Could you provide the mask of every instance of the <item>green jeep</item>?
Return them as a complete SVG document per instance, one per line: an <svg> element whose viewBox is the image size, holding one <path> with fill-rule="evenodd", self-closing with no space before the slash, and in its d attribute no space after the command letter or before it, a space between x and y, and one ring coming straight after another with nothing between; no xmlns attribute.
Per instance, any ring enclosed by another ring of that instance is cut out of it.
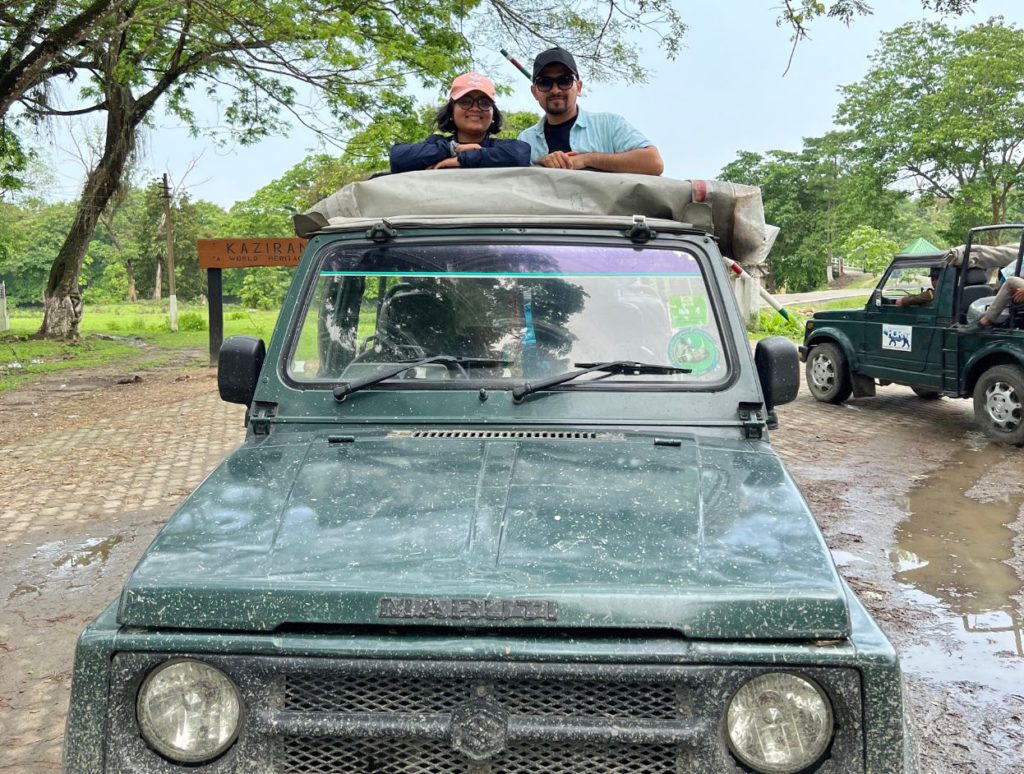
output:
<svg viewBox="0 0 1024 774"><path fill-rule="evenodd" d="M912 770L915 761L896 653L839 575L806 503L767 440L776 406L794 399L800 378L796 348L783 338L761 341L752 355L719 249L750 237L728 217L737 198L729 185L556 169L414 172L353 184L295 222L309 242L270 343L240 336L224 342L218 367L221 396L247 406L247 440L188 497L141 558L118 599L83 632L78 645L64 751L68 772L246 773L389 772L492 774L550 772L892 772Z"/></svg>
<svg viewBox="0 0 1024 774"><path fill-rule="evenodd" d="M995 298L998 270L1009 268L1012 275L1020 276L1024 235L1019 244L997 247L975 244L978 235L1005 230L1022 230L1024 225L1010 224L972 228L964 245L949 251L895 256L863 309L818 312L807 322L801 351L808 389L820 401L839 404L851 397L875 396L876 385L905 384L924 399L973 397L976 423L990 438L1024 446L1024 331L1020 330L1024 316L1011 306L989 330L980 330L973 324Z"/></svg>

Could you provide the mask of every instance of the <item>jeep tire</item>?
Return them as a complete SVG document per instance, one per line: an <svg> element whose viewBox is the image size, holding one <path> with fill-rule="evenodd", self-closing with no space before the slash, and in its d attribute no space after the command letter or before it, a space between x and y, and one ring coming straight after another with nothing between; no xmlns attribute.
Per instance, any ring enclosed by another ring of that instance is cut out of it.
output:
<svg viewBox="0 0 1024 774"><path fill-rule="evenodd" d="M1024 445L1024 369L1015 365L999 365L986 370L978 380L973 393L975 420L979 426L990 438L1018 446Z"/></svg>
<svg viewBox="0 0 1024 774"><path fill-rule="evenodd" d="M819 401L835 404L840 404L850 396L852 391L852 382L846 358L838 346L832 343L822 343L812 347L807 355L805 369L805 379L810 392Z"/></svg>

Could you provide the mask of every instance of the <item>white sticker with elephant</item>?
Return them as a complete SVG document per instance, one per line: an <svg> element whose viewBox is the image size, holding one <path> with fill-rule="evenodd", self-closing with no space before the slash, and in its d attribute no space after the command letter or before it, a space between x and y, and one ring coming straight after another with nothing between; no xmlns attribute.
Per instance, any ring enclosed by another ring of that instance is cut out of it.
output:
<svg viewBox="0 0 1024 774"><path fill-rule="evenodd" d="M881 343L882 349L905 351L912 351L912 337L913 327L905 325L882 324L882 339Z"/></svg>

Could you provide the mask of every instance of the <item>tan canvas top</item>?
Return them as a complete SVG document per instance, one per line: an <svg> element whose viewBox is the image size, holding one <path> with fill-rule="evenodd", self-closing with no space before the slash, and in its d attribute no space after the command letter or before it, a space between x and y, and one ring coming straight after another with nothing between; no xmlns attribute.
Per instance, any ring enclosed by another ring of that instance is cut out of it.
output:
<svg viewBox="0 0 1024 774"><path fill-rule="evenodd" d="M634 215L691 225L717 237L722 253L750 266L764 261L778 230L765 224L760 188L718 181L680 180L655 176L534 168L432 170L390 175L351 184L294 218L296 233L302 238L323 230L365 229L366 219L401 219L407 222L428 221L434 224L459 225L469 220L503 222L502 215L517 223L556 218L567 225L584 225L587 218L606 217L631 219Z"/></svg>
<svg viewBox="0 0 1024 774"><path fill-rule="evenodd" d="M1016 242L1010 244L993 246L977 244L971 245L970 258L970 266L980 266L987 269L996 268L1001 268L1017 258L1019 246ZM949 249L946 255L946 262L955 266L961 265L966 248L965 244Z"/></svg>

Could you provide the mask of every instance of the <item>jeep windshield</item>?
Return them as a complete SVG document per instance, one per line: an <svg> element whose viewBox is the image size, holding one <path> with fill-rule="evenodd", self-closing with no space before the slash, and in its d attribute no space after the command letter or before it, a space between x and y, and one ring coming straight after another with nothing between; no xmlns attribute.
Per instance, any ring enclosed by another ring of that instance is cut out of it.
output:
<svg viewBox="0 0 1024 774"><path fill-rule="evenodd" d="M410 245L354 246L341 243L324 250L315 281L307 284L304 310L289 347L287 374L298 386L324 387L370 379L404 362L435 358L389 377L373 388L454 388L488 386L508 389L527 380L537 381L573 370L577 363L628 361L665 366L660 372L594 373L574 381L564 389L621 389L626 383L658 388L703 388L727 380L728 366L712 299L695 255L683 250L585 245L423 243Z"/></svg>

